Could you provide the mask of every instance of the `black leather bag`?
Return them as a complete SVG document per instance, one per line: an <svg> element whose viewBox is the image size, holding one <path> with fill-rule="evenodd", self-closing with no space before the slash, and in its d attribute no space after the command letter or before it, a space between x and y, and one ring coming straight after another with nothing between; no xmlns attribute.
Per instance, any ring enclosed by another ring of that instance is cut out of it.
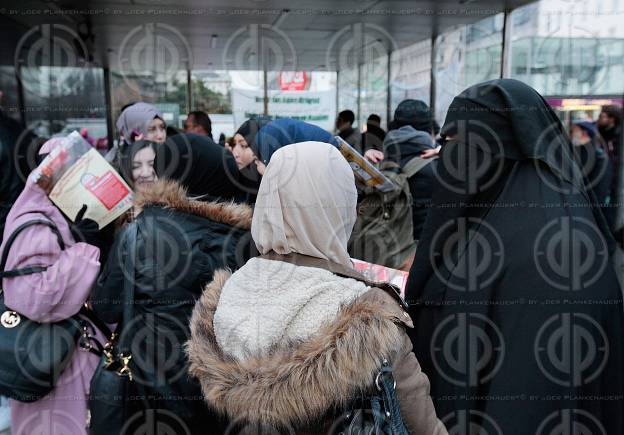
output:
<svg viewBox="0 0 624 435"><path fill-rule="evenodd" d="M132 357L128 349L122 348L117 343L120 334L124 325L128 324L133 318L134 290L134 280L129 278L134 276L136 257L136 240L138 228L135 222L126 227L125 237L126 251L129 255L126 265L132 275L125 277L123 290L124 298L124 307L122 320L104 347L103 355L91 381L90 387L89 410L90 414L88 427L91 435L100 435L121 434L130 411L129 399L133 390L133 379L129 364Z"/></svg>
<svg viewBox="0 0 624 435"><path fill-rule="evenodd" d="M342 416L343 419L339 434L344 435L410 435L404 424L395 390L396 386L388 361L384 359L383 364L375 379L376 393L367 397L363 397L354 404L349 411Z"/></svg>
<svg viewBox="0 0 624 435"><path fill-rule="evenodd" d="M33 321L7 307L4 302L4 294L0 287L0 354L2 358L0 364L0 394L22 402L31 402L41 399L52 390L63 371L70 361L77 344L83 349L97 353L99 345L92 340L93 336L90 326L80 314L62 321L51 323L41 323ZM55 234L61 250L66 248L58 228L50 221L42 219L29 221L17 227L7 239L0 262L0 279L44 272L47 266L31 266L24 268L4 271L11 246L22 231L32 226L41 225L49 227ZM83 309L80 313L92 320L92 316Z"/></svg>

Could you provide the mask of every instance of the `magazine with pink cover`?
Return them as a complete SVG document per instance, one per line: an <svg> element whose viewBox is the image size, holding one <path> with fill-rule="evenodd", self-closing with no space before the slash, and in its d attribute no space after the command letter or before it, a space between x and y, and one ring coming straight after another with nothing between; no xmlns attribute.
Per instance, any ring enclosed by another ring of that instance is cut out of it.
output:
<svg viewBox="0 0 624 435"><path fill-rule="evenodd" d="M364 275L369 280L381 282L387 282L396 285L400 290L401 296L404 297L405 289L407 282L408 272L395 269L376 264L371 263L356 259L352 259L353 264L355 269Z"/></svg>
<svg viewBox="0 0 624 435"><path fill-rule="evenodd" d="M53 203L67 216L73 220L83 205L87 205L87 211L84 217L95 220L101 229L119 217L132 206L133 193L131 189L119 174L115 170L97 151L82 138L78 132L73 132L63 140L62 144L55 148L33 172L34 179L46 192Z"/></svg>

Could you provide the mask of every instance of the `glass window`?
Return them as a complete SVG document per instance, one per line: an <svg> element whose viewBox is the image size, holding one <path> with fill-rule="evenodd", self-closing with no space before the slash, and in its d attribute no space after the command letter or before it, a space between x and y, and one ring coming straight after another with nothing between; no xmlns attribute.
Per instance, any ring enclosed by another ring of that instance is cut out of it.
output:
<svg viewBox="0 0 624 435"><path fill-rule="evenodd" d="M431 65L431 38L398 50L392 53L391 58L390 74L391 78L391 116L400 102L406 99L415 99L423 101L430 105Z"/></svg>
<svg viewBox="0 0 624 435"><path fill-rule="evenodd" d="M232 81L229 73L225 71L194 70L191 75L192 87L192 110L199 110L204 111L209 114L232 114L231 99L231 89Z"/></svg>
<svg viewBox="0 0 624 435"><path fill-rule="evenodd" d="M25 118L27 126L38 135L47 137L59 134L67 134L75 130L82 131L83 135L93 144L105 149L107 144L106 110L103 83L103 70L99 68L85 67L66 67L46 66L34 67L22 67L20 74L23 83Z"/></svg>
<svg viewBox="0 0 624 435"><path fill-rule="evenodd" d="M112 64L111 90L113 109L113 118L117 119L122 107L131 102L144 101L156 105L162 112L167 124L181 129L183 118L189 107L188 94L187 71L193 67L193 54L189 43L181 32L175 26L161 22L148 22L135 26L129 30L111 56Z"/></svg>
<svg viewBox="0 0 624 435"><path fill-rule="evenodd" d="M546 1L542 0L514 10L511 15L511 25L507 76L521 80L533 87L545 96L571 96L580 97L603 96L616 96L620 99L624 89L621 78L624 74L624 31L621 24L624 19L624 1L615 1L608 7L598 0L591 1L569 0ZM534 17L530 20L524 20L525 16Z"/></svg>
<svg viewBox="0 0 624 435"><path fill-rule="evenodd" d="M263 71L257 70L230 70L229 74L231 78L231 104L232 108L234 131L246 120L251 117L265 114L264 93L264 75Z"/></svg>
<svg viewBox="0 0 624 435"><path fill-rule="evenodd" d="M387 125L387 109L388 87L388 56L384 55L372 60L360 66L361 81L360 94L360 108L358 128L362 131L365 127L368 116L372 114L377 114L381 119L381 123L382 127Z"/></svg>
<svg viewBox="0 0 624 435"><path fill-rule="evenodd" d="M473 24L459 27L445 32L436 38L435 47L435 63L434 72L436 80L435 113L436 120L442 124L450 103L454 97L468 87L478 83L500 77L502 53L503 28L504 14L501 13L481 20Z"/></svg>
<svg viewBox="0 0 624 435"><path fill-rule="evenodd" d="M232 78L229 72L221 70L193 70L191 76L192 104L191 110L200 110L206 112L211 119L213 139L218 140L222 133L226 138L233 136L235 130L238 126L234 124L234 119L232 109ZM186 113L183 118L186 119Z"/></svg>
<svg viewBox="0 0 624 435"><path fill-rule="evenodd" d="M19 111L18 100L17 78L15 74L15 68L12 66L0 66L0 106L7 115L18 121L21 121L21 116Z"/></svg>
<svg viewBox="0 0 624 435"><path fill-rule="evenodd" d="M337 83L338 104L337 113L344 110L349 110L353 111L356 117L358 116L358 71L356 68L342 69L338 72Z"/></svg>
<svg viewBox="0 0 624 435"><path fill-rule="evenodd" d="M16 145L16 156L19 161L21 175L25 176L35 164L36 151L43 140L52 136L68 134L76 129L91 143L105 153L108 147L106 113L103 80L103 70L91 63L92 57L87 46L73 27L67 23L41 24L28 27L16 26L14 20L2 20L3 40L7 55L4 60L13 66L3 66L0 71L0 90L2 94L2 105L9 115L25 123L26 131L21 134ZM18 79L21 86L23 107L18 107ZM31 133L39 137L32 140Z"/></svg>
<svg viewBox="0 0 624 435"><path fill-rule="evenodd" d="M125 105L136 102L142 101L153 104L162 112L167 124L182 129L183 118L186 114L188 105L187 98L187 71L180 71L170 76L155 75L148 72L144 74L132 74L113 71L111 75L111 91L113 120L116 120Z"/></svg>

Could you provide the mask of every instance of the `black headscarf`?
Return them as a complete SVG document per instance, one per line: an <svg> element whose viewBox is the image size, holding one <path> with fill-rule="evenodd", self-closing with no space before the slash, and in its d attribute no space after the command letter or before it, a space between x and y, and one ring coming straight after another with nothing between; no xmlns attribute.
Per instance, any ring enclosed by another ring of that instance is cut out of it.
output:
<svg viewBox="0 0 624 435"><path fill-rule="evenodd" d="M238 187L240 175L233 156L222 147L218 145L209 137L192 134L178 134L168 138L164 144L158 145L155 166L158 177L176 180L186 187L190 196L196 196L203 200L222 200L239 199L242 193Z"/></svg>
<svg viewBox="0 0 624 435"><path fill-rule="evenodd" d="M450 106L441 132L441 136L453 136L458 143L480 148L485 153L513 160L524 160L528 159L544 163L562 179L581 189L583 185L583 175L574 161L568 135L558 117L542 96L532 88L519 81L511 79L501 79L481 83L471 87L456 96Z"/></svg>
<svg viewBox="0 0 624 435"><path fill-rule="evenodd" d="M239 134L244 137L247 144L254 152L258 156L257 148L256 143L256 136L262 127L263 127L271 122L271 118L267 116L260 116L251 118L244 122L238 129L235 134Z"/></svg>
<svg viewBox="0 0 624 435"><path fill-rule="evenodd" d="M467 89L453 99L441 131L442 136L452 136L452 140L442 147L437 168L439 184L432 198L434 203L421 237L419 249L409 277L412 288L422 288L434 272L428 255L433 252L441 252L447 237L437 230L441 223L464 218L480 218L495 201L504 188L509 174L516 162L527 161L536 167L538 174L545 174L544 166L553 173L547 177L557 192L577 193L590 203L595 203L587 192L581 171L574 159L568 136L561 122L545 100L531 87L519 81L511 79L500 79L477 84ZM615 242L601 213L594 209L594 219L612 252ZM559 196L547 199L536 197L534 202L547 202L554 203L563 201ZM527 181L531 183L545 183L538 178ZM454 228L448 227L446 231L451 234Z"/></svg>

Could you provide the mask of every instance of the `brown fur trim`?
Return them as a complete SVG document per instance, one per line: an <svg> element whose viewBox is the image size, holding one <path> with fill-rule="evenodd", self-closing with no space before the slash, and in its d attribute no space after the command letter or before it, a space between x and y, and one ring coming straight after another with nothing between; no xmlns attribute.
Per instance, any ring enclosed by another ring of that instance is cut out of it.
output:
<svg viewBox="0 0 624 435"><path fill-rule="evenodd" d="M156 206L175 209L185 213L196 215L208 218L221 223L245 229L251 229L252 208L246 204L239 204L232 202L206 202L190 199L185 188L175 181L171 180L159 180L151 186L136 193L134 201L134 211L136 216L145 208L152 206Z"/></svg>
<svg viewBox="0 0 624 435"><path fill-rule="evenodd" d="M320 328L313 336L302 342L281 344L260 355L256 355L242 361L236 361L222 352L217 344L213 327L213 318L223 286L230 274L219 270L196 305L191 320L191 339L185 344L190 362L190 373L200 380L205 399L211 407L231 418L240 418L251 423L261 422L284 428L292 428L312 423L334 407L344 406L357 394L372 387L374 379L384 357L392 360L402 345L403 332L396 323L396 315L384 308L382 299L388 296L378 289L373 289L350 304L342 307L337 317Z"/></svg>

